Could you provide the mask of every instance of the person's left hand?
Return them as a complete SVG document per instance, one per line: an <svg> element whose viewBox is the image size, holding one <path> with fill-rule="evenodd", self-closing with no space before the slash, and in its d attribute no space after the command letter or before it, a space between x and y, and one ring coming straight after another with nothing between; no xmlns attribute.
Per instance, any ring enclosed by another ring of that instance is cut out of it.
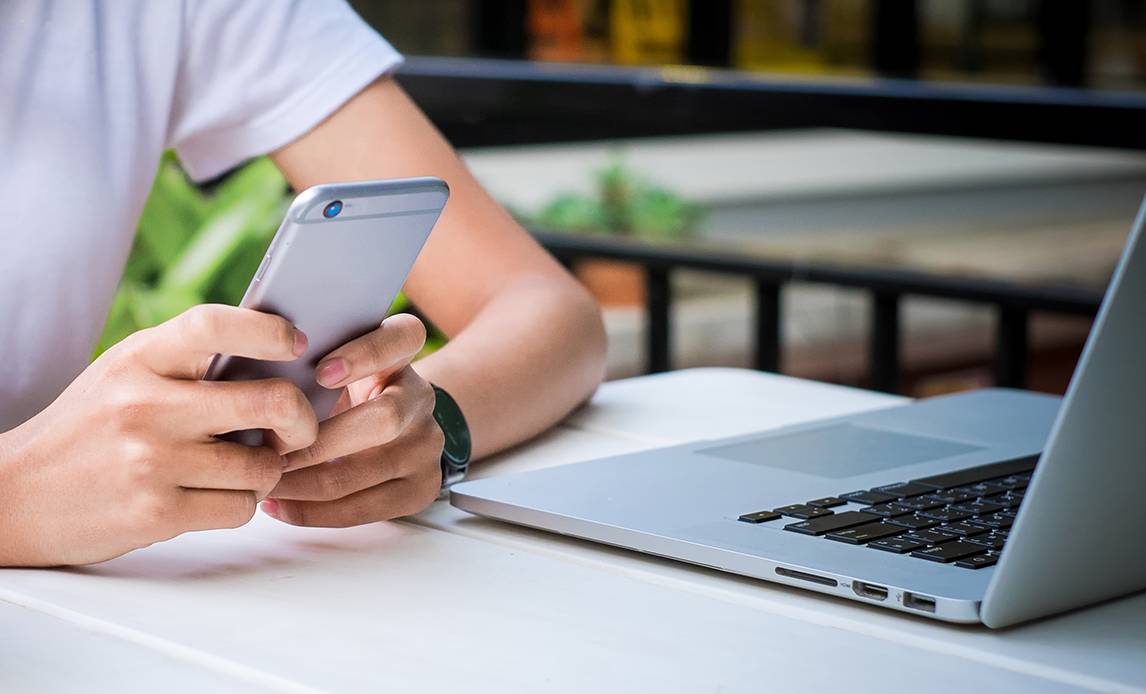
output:
<svg viewBox="0 0 1146 694"><path fill-rule="evenodd" d="M268 515L296 526L345 527L417 513L437 498L441 483L440 457L443 449L443 435L432 415L435 399L432 388L409 364L425 343L426 329L416 317L402 314L388 317L379 328L333 351L320 362L315 373L320 386L345 389L330 418L320 423L317 440L311 446L288 455L284 475L261 507Z"/></svg>

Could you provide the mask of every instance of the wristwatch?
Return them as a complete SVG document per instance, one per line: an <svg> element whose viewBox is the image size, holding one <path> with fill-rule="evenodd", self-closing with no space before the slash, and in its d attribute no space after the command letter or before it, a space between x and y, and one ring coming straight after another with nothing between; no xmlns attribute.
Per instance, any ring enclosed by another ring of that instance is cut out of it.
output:
<svg viewBox="0 0 1146 694"><path fill-rule="evenodd" d="M440 463L442 474L441 490L443 493L451 486L463 480L468 469L472 447L470 431L460 408L454 399L443 389L436 385L432 385L435 395L434 418L444 434L444 445Z"/></svg>

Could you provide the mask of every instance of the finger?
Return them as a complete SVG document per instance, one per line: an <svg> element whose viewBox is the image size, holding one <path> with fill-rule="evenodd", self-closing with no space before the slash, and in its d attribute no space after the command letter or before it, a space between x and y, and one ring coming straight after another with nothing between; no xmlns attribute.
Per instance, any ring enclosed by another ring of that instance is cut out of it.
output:
<svg viewBox="0 0 1146 694"><path fill-rule="evenodd" d="M197 379L202 377L213 356L217 353L270 361L291 361L305 354L308 344L305 335L284 318L272 314L224 305L201 305L192 308L153 329L153 340L142 355L148 365L158 373L179 378Z"/></svg>
<svg viewBox="0 0 1146 694"><path fill-rule="evenodd" d="M263 379L248 381L197 381L178 384L179 397L181 401L184 425L195 435L209 437L249 429L264 429L273 432L278 439L277 450L281 453L302 449L315 443L318 432L318 422L312 406L299 388L286 379Z"/></svg>
<svg viewBox="0 0 1146 694"><path fill-rule="evenodd" d="M436 499L440 485L440 468L436 473L396 479L333 501L303 501L272 498L262 503L264 512L279 520L294 525L318 527L346 527L404 516L419 512Z"/></svg>
<svg viewBox="0 0 1146 694"><path fill-rule="evenodd" d="M178 510L183 522L183 529L189 531L240 527L250 521L257 506L255 494L250 491L236 491L205 489L186 489L177 498Z"/></svg>
<svg viewBox="0 0 1146 694"><path fill-rule="evenodd" d="M427 418L425 423L411 428L390 444L284 474L269 496L282 499L327 501L338 499L397 478L428 474L440 469L442 438L440 430L431 418Z"/></svg>
<svg viewBox="0 0 1146 694"><path fill-rule="evenodd" d="M353 340L325 356L316 369L316 379L319 384L330 389L339 388L368 375L383 372L389 374L406 366L425 344L426 330L420 320L410 314L398 314L385 319L378 329Z"/></svg>
<svg viewBox="0 0 1146 694"><path fill-rule="evenodd" d="M176 483L185 488L253 491L258 499L265 498L278 483L282 474L283 458L267 446L251 446L223 441L213 441L195 444L190 458L181 465L176 476Z"/></svg>
<svg viewBox="0 0 1146 694"><path fill-rule="evenodd" d="M268 496L280 499L326 501L338 499L402 476L400 447L386 446L330 461L284 474Z"/></svg>
<svg viewBox="0 0 1146 694"><path fill-rule="evenodd" d="M320 423L317 438L311 446L288 455L285 470L290 471L328 461L389 443L395 439L416 419L431 416L434 398L433 389L410 368L406 366L393 381L368 401Z"/></svg>

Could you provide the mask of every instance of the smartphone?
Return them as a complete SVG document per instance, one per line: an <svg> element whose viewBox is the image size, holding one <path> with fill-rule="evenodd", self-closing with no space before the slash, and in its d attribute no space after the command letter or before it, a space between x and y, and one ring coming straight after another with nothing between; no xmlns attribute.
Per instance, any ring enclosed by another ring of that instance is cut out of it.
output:
<svg viewBox="0 0 1146 694"><path fill-rule="evenodd" d="M203 378L210 380L244 380L280 377L291 380L306 394L320 420L328 415L339 397L339 391L320 387L315 380L315 367L321 358L345 343L378 327L393 303L448 199L448 186L439 178L428 177L318 185L301 192L292 202L239 306L282 316L304 332L310 342L306 353L294 362L263 361L227 355L216 355ZM255 445L261 443L262 431L243 432L227 437Z"/></svg>

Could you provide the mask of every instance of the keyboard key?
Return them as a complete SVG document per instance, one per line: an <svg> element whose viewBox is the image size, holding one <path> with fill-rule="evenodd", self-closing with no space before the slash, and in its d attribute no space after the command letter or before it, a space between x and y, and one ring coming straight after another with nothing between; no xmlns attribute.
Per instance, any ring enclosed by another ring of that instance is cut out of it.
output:
<svg viewBox="0 0 1146 694"><path fill-rule="evenodd" d="M1010 490L1021 490L1026 488L1029 484L1029 475L1021 476L1015 476L1014 475L996 481L998 484Z"/></svg>
<svg viewBox="0 0 1146 694"><path fill-rule="evenodd" d="M944 505L949 504L955 504L974 500L978 497L974 493L955 490L946 490L929 495L923 498L937 501Z"/></svg>
<svg viewBox="0 0 1146 694"><path fill-rule="evenodd" d="M957 491L962 491L973 494L980 498L1008 491L1007 488L993 481L988 481L957 488Z"/></svg>
<svg viewBox="0 0 1146 694"><path fill-rule="evenodd" d="M930 495L897 501L896 503L911 508L917 511L921 511L944 506L951 502L941 500Z"/></svg>
<svg viewBox="0 0 1146 694"><path fill-rule="evenodd" d="M935 475L910 481L931 486L941 489L950 489L989 480L1033 471L1039 456L1029 456L1027 457Z"/></svg>
<svg viewBox="0 0 1146 694"><path fill-rule="evenodd" d="M907 536L900 536L898 537L891 537L870 542L867 546L871 548L894 553L903 554L919 549L923 548L927 545L921 541L914 540Z"/></svg>
<svg viewBox="0 0 1146 694"><path fill-rule="evenodd" d="M913 530L920 530L932 527L938 525L938 521L915 515L910 516L902 516L890 519L886 522Z"/></svg>
<svg viewBox="0 0 1146 694"><path fill-rule="evenodd" d="M878 522L831 532L826 535L827 539L855 545L863 544L873 540L877 540L906 532L906 529L883 522Z"/></svg>
<svg viewBox="0 0 1146 694"><path fill-rule="evenodd" d="M913 551L911 556L936 562L947 563L987 551L984 547L962 541L954 541L923 549Z"/></svg>
<svg viewBox="0 0 1146 694"><path fill-rule="evenodd" d="M949 523L942 526L943 531L949 533L953 533L964 538L974 535L978 535L987 532L985 528L975 525L968 521L958 521L960 522Z"/></svg>
<svg viewBox="0 0 1146 694"><path fill-rule="evenodd" d="M955 562L955 566L972 569L976 569L983 568L995 565L999 558L997 554L989 553L987 554L981 554L968 557Z"/></svg>
<svg viewBox="0 0 1146 694"><path fill-rule="evenodd" d="M1019 492L1011 492L994 502L1004 504L1009 509L1014 509L1019 507L1024 498L1024 494Z"/></svg>
<svg viewBox="0 0 1146 694"><path fill-rule="evenodd" d="M896 495L872 490L859 490L839 495L840 497L850 501L867 505L873 505L893 501L897 499Z"/></svg>
<svg viewBox="0 0 1146 694"><path fill-rule="evenodd" d="M959 504L951 506L952 510L965 511L974 515L989 515L1001 511L1004 507L1001 505L980 499L976 501Z"/></svg>
<svg viewBox="0 0 1146 694"><path fill-rule="evenodd" d="M954 510L950 507L938 508L920 512L919 515L942 522L953 522L965 519L970 517L974 514Z"/></svg>
<svg viewBox="0 0 1146 694"><path fill-rule="evenodd" d="M787 516L804 519L810 519L833 514L832 510L818 508L804 504L793 504L773 509L774 512Z"/></svg>
<svg viewBox="0 0 1146 694"><path fill-rule="evenodd" d="M938 488L932 485L921 484L916 482L902 482L893 484L876 487L873 491L878 491L890 494L895 494L897 498L904 499L923 495L937 490Z"/></svg>
<svg viewBox="0 0 1146 694"><path fill-rule="evenodd" d="M995 514L990 516L974 518L968 521L969 522L990 529L1009 529L1013 524L1015 519L999 514Z"/></svg>
<svg viewBox="0 0 1146 694"><path fill-rule="evenodd" d="M914 509L897 502L890 502L888 503L880 504L863 508L862 511L886 518L890 518L914 513Z"/></svg>
<svg viewBox="0 0 1146 694"><path fill-rule="evenodd" d="M807 502L806 505L821 508L832 508L844 505L848 502L837 497L830 496L812 500Z"/></svg>
<svg viewBox="0 0 1146 694"><path fill-rule="evenodd" d="M985 501L999 505L1008 510L1017 509L1021 503L1024 495L1020 492L1013 491L1005 493L991 496L986 498Z"/></svg>
<svg viewBox="0 0 1146 694"><path fill-rule="evenodd" d="M858 511L847 511L840 513L796 523L792 523L784 526L785 530L807 535L819 536L834 531L880 520L879 517Z"/></svg>
<svg viewBox="0 0 1146 694"><path fill-rule="evenodd" d="M1006 538L994 533L983 534L965 538L967 542L985 547L990 550L1000 550L1004 545Z"/></svg>
<svg viewBox="0 0 1146 694"><path fill-rule="evenodd" d="M959 536L952 533L945 532L940 528L933 528L931 529L914 531L903 537L928 544L929 545L936 545L952 541L959 539Z"/></svg>
<svg viewBox="0 0 1146 694"><path fill-rule="evenodd" d="M738 519L740 521L755 524L761 523L777 519L782 517L780 513L765 510L741 515Z"/></svg>

